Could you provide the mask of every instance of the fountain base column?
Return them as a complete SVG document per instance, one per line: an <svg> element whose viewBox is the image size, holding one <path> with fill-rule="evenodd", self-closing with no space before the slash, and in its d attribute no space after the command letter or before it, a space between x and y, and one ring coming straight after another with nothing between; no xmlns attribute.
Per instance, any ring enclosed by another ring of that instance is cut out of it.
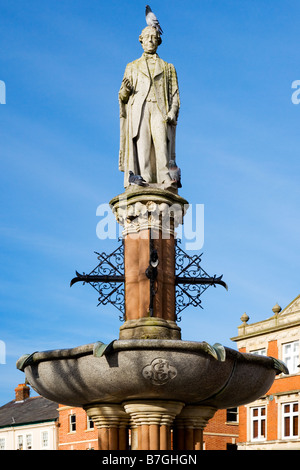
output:
<svg viewBox="0 0 300 470"><path fill-rule="evenodd" d="M150 401L128 402L123 404L125 411L130 415L132 426L135 430L135 446L137 446L131 450L171 450L171 427L175 418L181 411L185 403L170 401Z"/></svg>
<svg viewBox="0 0 300 470"><path fill-rule="evenodd" d="M108 404L100 404L98 405L91 405L84 408L87 414L94 422L98 429L98 434L99 450L128 450L128 434L129 416L124 411L121 405Z"/></svg>
<svg viewBox="0 0 300 470"><path fill-rule="evenodd" d="M209 421L214 415L217 410L216 408L207 406L185 406L179 416L177 416L174 425L174 449L179 450L203 450L203 431Z"/></svg>

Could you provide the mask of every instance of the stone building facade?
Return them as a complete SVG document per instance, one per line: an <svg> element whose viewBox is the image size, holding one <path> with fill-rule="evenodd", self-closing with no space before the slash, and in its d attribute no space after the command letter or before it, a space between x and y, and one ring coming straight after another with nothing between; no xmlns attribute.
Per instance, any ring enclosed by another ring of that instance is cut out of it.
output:
<svg viewBox="0 0 300 470"><path fill-rule="evenodd" d="M248 324L249 318L245 313L241 318L243 323L238 327L238 336L231 339L237 343L239 351L243 352L267 355L276 358L284 362L289 370L288 374L283 373L277 376L272 386L266 395L247 405L239 407L240 429L238 444L238 449L249 450L300 450L300 429L299 425L300 391L300 359L299 355L300 333L300 294L288 306L283 309L277 304L273 307L273 315L269 318L253 324Z"/></svg>

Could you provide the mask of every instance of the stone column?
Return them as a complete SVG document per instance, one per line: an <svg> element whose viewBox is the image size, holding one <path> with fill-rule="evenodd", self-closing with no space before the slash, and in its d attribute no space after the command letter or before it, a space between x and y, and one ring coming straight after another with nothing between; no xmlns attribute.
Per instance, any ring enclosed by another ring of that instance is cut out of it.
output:
<svg viewBox="0 0 300 470"><path fill-rule="evenodd" d="M99 450L128 450L128 437L129 415L127 415L121 405L109 404L98 404L85 407L86 414L93 420L99 431L98 432Z"/></svg>
<svg viewBox="0 0 300 470"><path fill-rule="evenodd" d="M181 411L184 404L180 402L152 400L150 401L128 402L123 403L126 413L130 414L132 427L137 428L137 446L135 450L171 450L171 427L175 418Z"/></svg>
<svg viewBox="0 0 300 470"><path fill-rule="evenodd" d="M175 230L177 226L183 223L183 217L188 207L187 201L173 192L152 187L130 187L121 195L113 199L110 204L118 222L123 226L125 271L125 322L120 329L120 339L181 339L181 329L176 325L175 302ZM151 279L149 273L150 257L155 249L158 256L158 264L155 268L155 277Z"/></svg>
<svg viewBox="0 0 300 470"><path fill-rule="evenodd" d="M203 450L203 431L209 421L214 415L217 410L213 407L205 406L185 406L180 414L176 418L174 425L174 450Z"/></svg>

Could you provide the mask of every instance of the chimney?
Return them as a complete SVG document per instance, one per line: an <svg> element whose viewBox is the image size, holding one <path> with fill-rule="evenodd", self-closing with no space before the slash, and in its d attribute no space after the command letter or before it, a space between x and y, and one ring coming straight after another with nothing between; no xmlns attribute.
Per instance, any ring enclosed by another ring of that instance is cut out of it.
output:
<svg viewBox="0 0 300 470"><path fill-rule="evenodd" d="M30 388L25 384L19 384L15 389L15 401L23 401L30 397Z"/></svg>

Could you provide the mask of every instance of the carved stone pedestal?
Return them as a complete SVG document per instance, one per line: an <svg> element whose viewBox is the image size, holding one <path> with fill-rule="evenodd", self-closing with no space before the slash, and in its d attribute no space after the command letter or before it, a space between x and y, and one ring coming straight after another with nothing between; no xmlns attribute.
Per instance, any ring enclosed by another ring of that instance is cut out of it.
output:
<svg viewBox="0 0 300 470"><path fill-rule="evenodd" d="M183 223L183 217L188 207L187 201L174 192L163 190L151 185L145 188L130 187L122 194L114 198L110 204L118 222L123 226L125 270L125 322L120 329L120 339L181 339L181 329L176 325L175 302L175 230L178 225ZM158 264L150 263L154 253L157 257Z"/></svg>

